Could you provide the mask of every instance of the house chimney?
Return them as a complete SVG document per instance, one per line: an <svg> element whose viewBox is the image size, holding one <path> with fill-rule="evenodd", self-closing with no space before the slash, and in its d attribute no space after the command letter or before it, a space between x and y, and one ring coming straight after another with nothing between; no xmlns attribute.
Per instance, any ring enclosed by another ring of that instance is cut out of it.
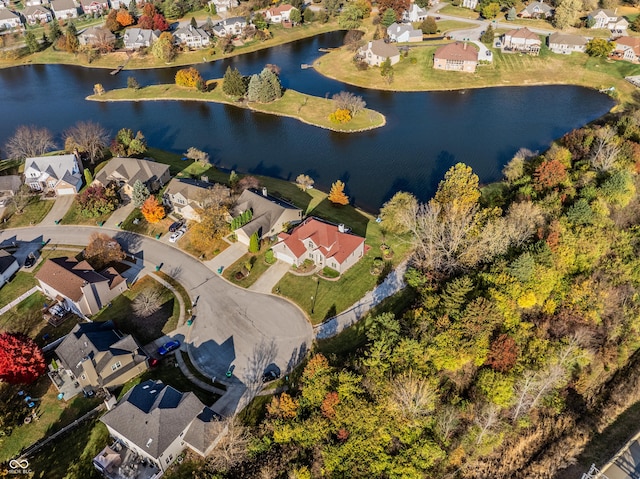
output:
<svg viewBox="0 0 640 479"><path fill-rule="evenodd" d="M345 233L345 225L343 224L339 224L338 227L338 231L341 233Z"/></svg>
<svg viewBox="0 0 640 479"><path fill-rule="evenodd" d="M268 196L267 189L268 188L264 187L262 189L262 194L265 198L266 197Z"/></svg>
<svg viewBox="0 0 640 479"><path fill-rule="evenodd" d="M465 41L463 44L463 50L466 50L467 48L467 44Z"/></svg>

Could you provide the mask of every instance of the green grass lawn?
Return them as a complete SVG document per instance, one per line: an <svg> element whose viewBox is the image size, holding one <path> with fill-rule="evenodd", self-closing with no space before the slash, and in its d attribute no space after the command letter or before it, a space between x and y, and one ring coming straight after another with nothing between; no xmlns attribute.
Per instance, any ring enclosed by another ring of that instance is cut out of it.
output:
<svg viewBox="0 0 640 479"><path fill-rule="evenodd" d="M248 253L244 255L237 261L225 269L223 275L229 281L241 287L248 288L255 283L264 272L271 266L265 262L265 253L268 248L266 245L258 254ZM250 262L252 266L249 275L240 279L236 279L236 274L242 271L244 266L248 262Z"/></svg>
<svg viewBox="0 0 640 479"><path fill-rule="evenodd" d="M113 320L119 329L124 332L132 335L142 344L146 344L175 329L179 318L179 304L174 295L170 290L162 286L155 280L149 276L145 276L134 284L130 289L113 300L110 307L106 307L92 319L96 321L104 321ZM143 290L150 290L158 288L161 292L160 301L161 306L158 311L147 317L137 317L133 310L133 301Z"/></svg>
<svg viewBox="0 0 640 479"><path fill-rule="evenodd" d="M466 18L475 20L480 18L479 13L473 10L467 8L461 7L457 7L452 5L448 5L438 10L438 13Z"/></svg>
<svg viewBox="0 0 640 479"><path fill-rule="evenodd" d="M67 225L85 225L94 226L106 221L111 216L112 212L107 214L102 215L95 217L88 217L82 214L80 206L75 200L69 209L60 221L60 224Z"/></svg>
<svg viewBox="0 0 640 479"><path fill-rule="evenodd" d="M33 287L37 285L37 282L32 273L19 270L13 277L10 282L6 283L2 288L2 294L0 297L0 309L13 300Z"/></svg>
<svg viewBox="0 0 640 479"><path fill-rule="evenodd" d="M34 225L39 223L44 219L51 209L53 207L54 201L50 200L40 200L39 197L34 197L30 202L22 213L16 213L15 208L11 205L4 208L1 216L0 229L14 228Z"/></svg>
<svg viewBox="0 0 640 479"><path fill-rule="evenodd" d="M173 221L170 217L166 217L157 223L152 224L146 221L139 208L135 208L123 222L122 221L121 229L143 235L154 237L158 234L165 235L168 231L169 227ZM137 225L133 222L138 219Z"/></svg>
<svg viewBox="0 0 640 479"><path fill-rule="evenodd" d="M447 33L456 30L472 28L475 25L468 22L463 21L449 20L441 20L437 22L437 27L440 34ZM418 26L419 29L419 23Z"/></svg>

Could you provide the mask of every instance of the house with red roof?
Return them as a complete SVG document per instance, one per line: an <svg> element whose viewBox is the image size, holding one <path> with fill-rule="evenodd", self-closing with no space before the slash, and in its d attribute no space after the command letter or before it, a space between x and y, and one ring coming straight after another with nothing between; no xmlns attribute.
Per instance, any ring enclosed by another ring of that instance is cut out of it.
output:
<svg viewBox="0 0 640 479"><path fill-rule="evenodd" d="M270 8L266 10L265 15L266 20L270 23L281 23L290 21L290 15L291 11L294 7L288 4L284 4L279 6Z"/></svg>
<svg viewBox="0 0 640 479"><path fill-rule="evenodd" d="M618 38L614 41L614 50L611 56L615 59L621 59L636 63L640 63L640 38L634 37L623 36Z"/></svg>
<svg viewBox="0 0 640 479"><path fill-rule="evenodd" d="M290 233L280 233L278 237L279 241L272 248L276 258L299 267L307 259L311 260L318 266L331 268L342 274L361 259L365 252L365 238L346 232L343 225L338 226L324 222L315 218L308 218Z"/></svg>
<svg viewBox="0 0 640 479"><path fill-rule="evenodd" d="M478 62L478 51L475 47L467 43L455 42L439 47L434 54L434 69L470 72L475 72Z"/></svg>

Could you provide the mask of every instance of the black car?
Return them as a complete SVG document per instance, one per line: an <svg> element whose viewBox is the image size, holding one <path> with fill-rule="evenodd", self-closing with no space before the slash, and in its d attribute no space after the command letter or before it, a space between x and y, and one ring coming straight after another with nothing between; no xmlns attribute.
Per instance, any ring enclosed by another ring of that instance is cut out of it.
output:
<svg viewBox="0 0 640 479"><path fill-rule="evenodd" d="M36 257L32 254L28 254L30 255L25 259L24 267L26 268L30 268L33 267L36 261Z"/></svg>
<svg viewBox="0 0 640 479"><path fill-rule="evenodd" d="M262 382L265 383L278 379L280 375L279 373L273 370L267 370L269 371L265 371L262 377Z"/></svg>
<svg viewBox="0 0 640 479"><path fill-rule="evenodd" d="M169 228L169 232L175 232L182 227L184 223L181 221L177 221L173 223L172 223Z"/></svg>

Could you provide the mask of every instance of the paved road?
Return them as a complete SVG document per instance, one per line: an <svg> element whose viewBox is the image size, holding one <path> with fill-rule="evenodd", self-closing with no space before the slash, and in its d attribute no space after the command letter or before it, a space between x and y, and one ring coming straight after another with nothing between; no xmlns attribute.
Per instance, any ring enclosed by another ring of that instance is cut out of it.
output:
<svg viewBox="0 0 640 479"><path fill-rule="evenodd" d="M234 398L235 403L227 406L225 410L232 411L260 387L260 378L267 365L274 363L283 371L289 370L306 354L313 338L312 328L301 311L295 306L282 298L257 293L238 288L225 281L199 261L160 241L126 232L105 228L73 226L44 226L0 231L0 243L16 241L27 241L37 244L43 241L66 244L86 244L91 233L98 231L114 235L124 247L141 259L145 265L160 265L162 270L183 284L197 305L197 318L185 338L195 363L206 375L227 381L235 393L229 395L229 399ZM225 373L232 370L232 377L227 379Z"/></svg>

